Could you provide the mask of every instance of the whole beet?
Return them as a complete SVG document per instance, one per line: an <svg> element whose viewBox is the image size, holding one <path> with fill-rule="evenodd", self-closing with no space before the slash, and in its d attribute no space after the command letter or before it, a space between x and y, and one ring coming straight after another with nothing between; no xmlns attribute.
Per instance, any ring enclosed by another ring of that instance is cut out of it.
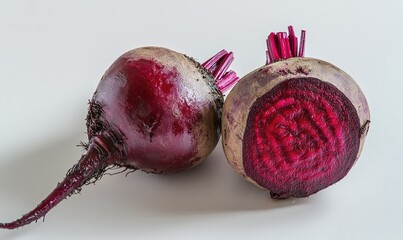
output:
<svg viewBox="0 0 403 240"><path fill-rule="evenodd" d="M238 79L233 71L226 72L233 59L233 54L223 50L206 62L203 66L187 56L165 48L153 47L144 47L127 52L117 59L106 72L102 78L89 104L87 123L88 143L84 144L86 152L77 163L68 172L64 180L34 209L17 220L9 223L1 223L0 228L13 229L26 225L42 217L62 200L71 195L80 191L83 185L94 182L101 177L106 170L119 167L135 170L165 174L179 172L197 165L211 153L218 141L220 134L220 123L223 100L221 91L230 86Z"/></svg>
<svg viewBox="0 0 403 240"><path fill-rule="evenodd" d="M111 66L102 78L91 101L87 123L89 139L97 139L106 129L124 142L122 149L124 157L119 161L119 165L155 173L169 173L181 171L197 164L204 159L214 148L220 136L219 126L222 101L222 95L210 73L194 61L184 55L162 48L139 48L124 54Z"/></svg>

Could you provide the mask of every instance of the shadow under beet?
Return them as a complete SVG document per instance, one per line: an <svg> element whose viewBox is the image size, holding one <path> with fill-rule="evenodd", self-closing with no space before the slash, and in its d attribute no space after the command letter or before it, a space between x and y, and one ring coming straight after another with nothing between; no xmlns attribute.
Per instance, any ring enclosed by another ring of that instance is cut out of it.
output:
<svg viewBox="0 0 403 240"><path fill-rule="evenodd" d="M225 212L253 211L266 210L277 208L290 207L302 204L308 204L313 199L298 199L276 200L271 199L268 191L263 190L248 182L238 175L227 162L219 143L214 152L201 164L192 169L181 173L169 175L155 175L138 172L129 175L127 181L131 182L131 188L126 190L131 191L132 199L135 203L143 208L163 214L205 214Z"/></svg>

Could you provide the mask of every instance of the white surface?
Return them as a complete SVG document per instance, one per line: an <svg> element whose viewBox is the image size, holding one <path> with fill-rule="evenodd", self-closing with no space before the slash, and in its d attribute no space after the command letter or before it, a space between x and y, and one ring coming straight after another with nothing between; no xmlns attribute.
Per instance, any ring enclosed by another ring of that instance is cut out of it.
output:
<svg viewBox="0 0 403 240"><path fill-rule="evenodd" d="M160 176L137 173L129 175L106 176L94 186L85 187L80 195L76 195L64 201L46 216L45 223L40 222L15 231L0 230L1 239L205 239L403 239L403 181L402 126L403 119L402 96L403 82L401 78L403 46L401 1L266 1L241 3L210 1L71 1L9 1L0 1L0 221L13 220L32 208L48 194L80 156L81 150L74 145L84 140L86 105L103 73L118 56L129 49L147 45L163 46L185 53L202 61L224 47L235 52L236 59L233 67L241 77L265 62L265 37L271 31L283 31L292 23L298 30L304 28L308 30L306 55L326 60L340 67L353 76L366 94L371 108L372 124L362 157L344 180L308 199L273 201L268 198L268 194L243 180L227 164L220 144L206 162L192 170L178 175Z"/></svg>

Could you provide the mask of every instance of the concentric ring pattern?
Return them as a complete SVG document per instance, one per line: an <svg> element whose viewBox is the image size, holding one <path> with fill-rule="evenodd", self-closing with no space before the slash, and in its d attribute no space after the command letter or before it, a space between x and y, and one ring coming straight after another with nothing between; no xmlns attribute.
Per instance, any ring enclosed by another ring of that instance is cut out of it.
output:
<svg viewBox="0 0 403 240"><path fill-rule="evenodd" d="M360 126L357 112L350 100L332 84L313 78L293 78L280 83L271 90L256 100L252 106L249 113L243 139L243 163L246 175L253 179L256 183L269 190L274 198L303 197L308 196L338 181L346 175L354 163L359 149L359 132Z"/></svg>

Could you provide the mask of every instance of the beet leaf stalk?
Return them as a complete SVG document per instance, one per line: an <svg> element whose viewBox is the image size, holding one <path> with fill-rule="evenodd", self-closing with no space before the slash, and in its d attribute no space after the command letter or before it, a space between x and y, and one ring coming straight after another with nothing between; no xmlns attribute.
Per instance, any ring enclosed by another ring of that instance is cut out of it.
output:
<svg viewBox="0 0 403 240"><path fill-rule="evenodd" d="M299 49L298 51L298 39L295 34L293 26L288 26L288 37L286 32L270 33L266 41L267 48L266 55L266 64L267 64L294 57L304 57L305 45L305 41L306 31L301 29L301 35Z"/></svg>
<svg viewBox="0 0 403 240"><path fill-rule="evenodd" d="M217 85L221 92L225 92L234 85L235 85L239 78L233 70L227 71L234 59L233 53L231 52L228 53L226 50L222 50L202 64L202 66L212 73L214 78L217 79Z"/></svg>

